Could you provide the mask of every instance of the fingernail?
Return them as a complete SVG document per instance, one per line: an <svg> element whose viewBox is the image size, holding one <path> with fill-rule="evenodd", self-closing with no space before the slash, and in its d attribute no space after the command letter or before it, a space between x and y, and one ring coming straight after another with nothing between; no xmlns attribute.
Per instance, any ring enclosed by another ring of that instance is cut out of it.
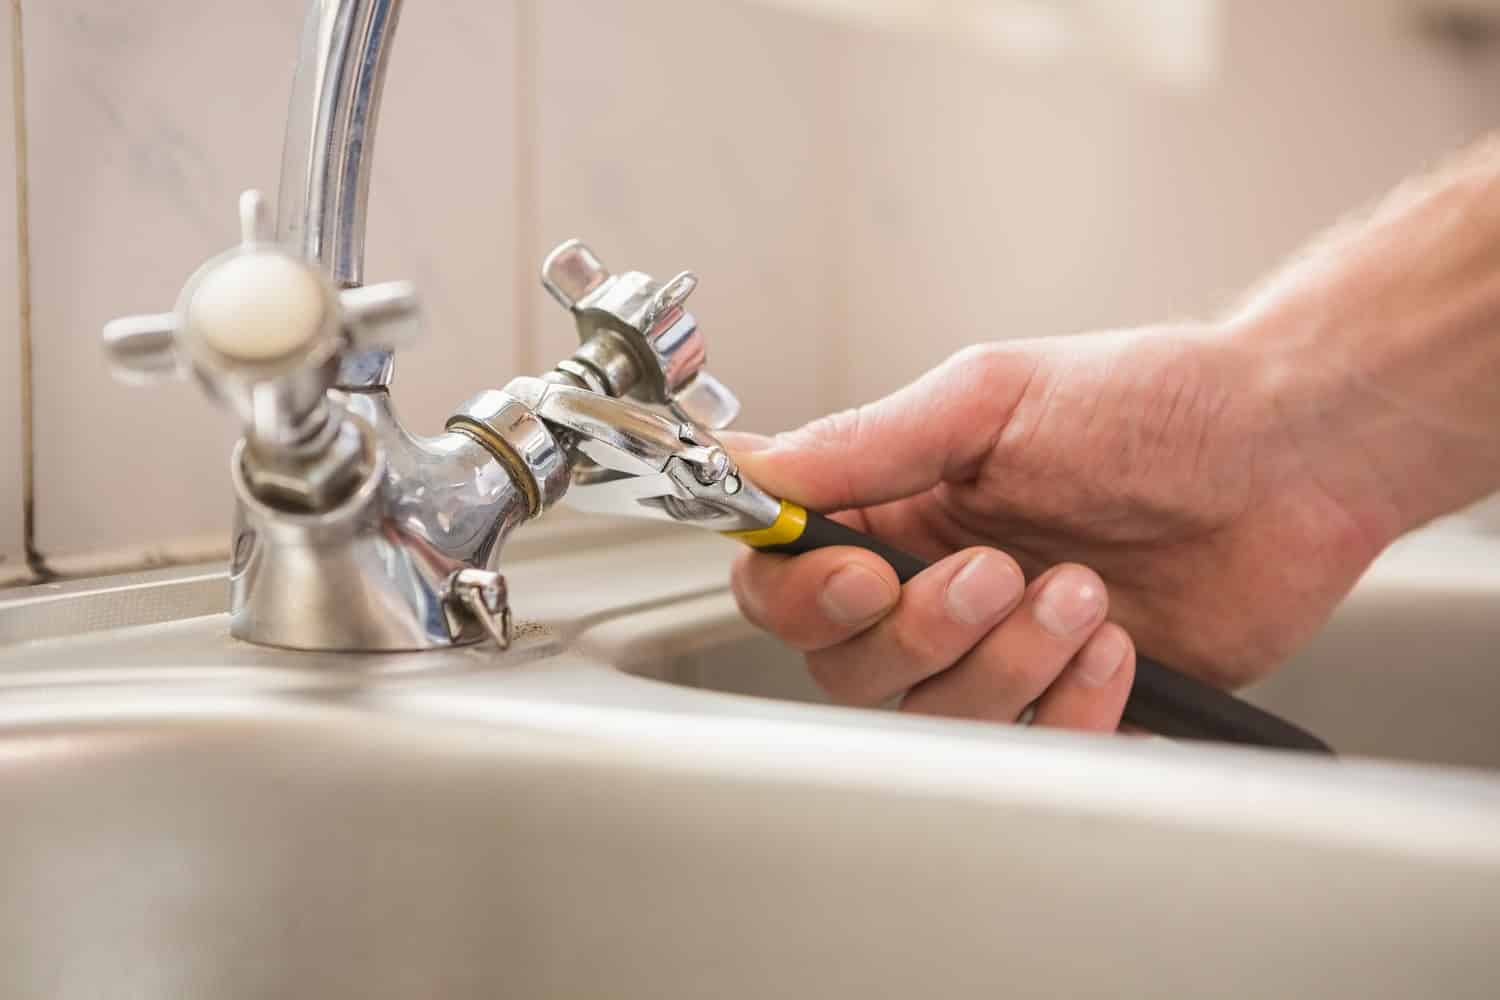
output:
<svg viewBox="0 0 1500 1000"><path fill-rule="evenodd" d="M1075 665L1076 676L1085 686L1098 687L1105 685L1117 674L1127 655L1127 643L1121 632L1113 628L1105 628L1089 641L1081 652Z"/></svg>
<svg viewBox="0 0 1500 1000"><path fill-rule="evenodd" d="M825 583L819 597L820 604L828 617L839 624L850 625L864 623L884 613L896 603L898 594L885 579L873 571L857 564L843 567L831 575Z"/></svg>
<svg viewBox="0 0 1500 1000"><path fill-rule="evenodd" d="M976 625L991 621L1015 604L1024 589L1024 582L1019 571L1011 561L995 553L980 553L972 558L950 581L945 592L945 604L950 615L958 621Z"/></svg>
<svg viewBox="0 0 1500 1000"><path fill-rule="evenodd" d="M1065 638L1093 624L1103 615L1105 594L1096 577L1080 568L1068 567L1057 572L1047 581L1036 601L1033 613L1037 621L1048 632L1057 638Z"/></svg>

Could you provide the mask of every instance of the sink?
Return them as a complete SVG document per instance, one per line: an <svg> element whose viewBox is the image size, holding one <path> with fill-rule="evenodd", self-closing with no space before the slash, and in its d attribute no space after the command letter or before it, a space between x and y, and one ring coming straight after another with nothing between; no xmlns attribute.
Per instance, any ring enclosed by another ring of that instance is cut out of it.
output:
<svg viewBox="0 0 1500 1000"><path fill-rule="evenodd" d="M1484 769L1349 757L1340 760L929 719L823 705L793 656L740 621L724 588L728 544L681 533L515 559L507 570L523 627L511 652L477 649L357 657L264 650L229 639L217 568L177 570L0 594L0 954L0 997L810 996L859 997L938 995L1495 996L1493 944L1500 921L1500 777ZM1366 737L1308 661L1256 697L1333 736ZM1437 711L1392 693L1391 717L1405 728L1359 750L1409 758ZM1494 747L1471 733L1427 752L1431 759L1493 764ZM1362 699L1387 675L1367 657L1348 659ZM1359 594L1319 655L1337 660L1337 629L1358 633ZM1464 635L1483 649L1478 617ZM1380 690L1414 691L1399 677Z"/></svg>
<svg viewBox="0 0 1500 1000"><path fill-rule="evenodd" d="M1500 539L1438 534L1404 542L1379 561L1315 639L1282 669L1244 694L1250 701L1308 727L1344 753L1500 770ZM663 629L664 622L648 618L615 622L610 628L641 633L632 670L696 688L824 705L828 701L806 672L800 655L742 623L728 595L699 599L694 618L699 627L690 637Z"/></svg>
<svg viewBox="0 0 1500 1000"><path fill-rule="evenodd" d="M1276 674L1244 693L1249 700L1308 727L1346 754L1500 769L1500 538L1436 531L1401 542L1377 562L1316 638ZM617 637L616 648L631 649L630 669L677 684L737 694L817 704L828 701L806 673L801 656L744 624L727 594L699 598L690 617L697 627L688 632L667 626L677 611L614 621L603 631Z"/></svg>
<svg viewBox="0 0 1500 1000"><path fill-rule="evenodd" d="M1422 533L1400 541L1376 563L1328 624L1287 666L1249 692L1250 699L1299 721L1344 752L1500 770L1500 536L1443 530Z"/></svg>

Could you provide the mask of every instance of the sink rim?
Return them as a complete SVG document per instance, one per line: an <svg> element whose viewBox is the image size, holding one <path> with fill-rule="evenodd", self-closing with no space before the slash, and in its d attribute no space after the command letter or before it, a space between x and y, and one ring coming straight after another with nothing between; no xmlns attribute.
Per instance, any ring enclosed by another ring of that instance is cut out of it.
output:
<svg viewBox="0 0 1500 1000"><path fill-rule="evenodd" d="M858 785L902 800L934 798L1205 829L1500 866L1500 778L1462 769L1379 761L1323 759L1232 747L1183 747L1166 741L1092 735L786 702L690 688L629 673L608 661L564 652L534 664L355 691L352 697L214 688L214 684L85 686L67 692L33 690L0 695L0 781L5 780L7 749L42 735L66 734L77 751L93 735L236 726L333 726L388 750L393 740L436 760L449 751L507 756L522 751L671 776L710 773L717 779L779 785Z"/></svg>
<svg viewBox="0 0 1500 1000"><path fill-rule="evenodd" d="M415 723L423 739L454 740L473 749L498 748L497 733L533 735L557 754L596 754L661 773L706 768L727 779L861 783L899 795L936 795L1173 823L1500 864L1500 774L1451 767L1346 759L1330 761L1242 748L1181 746L1163 741L1098 736L788 702L686 687L648 676L655 660L758 634L738 616L724 583L730 544L711 537L675 535L671 540L630 543L675 551L633 572L630 587L607 583L586 594L591 578L630 554L628 545L515 563L516 590L552 629L524 638L508 656L474 649L387 655L291 653L240 644L227 638L227 614L0 646L0 743L40 731L254 718L262 723L284 717ZM105 648L160 649L161 638L175 633L187 644L215 638L194 660L144 673L116 669L107 679L77 674L79 656ZM32 658L53 662L26 671Z"/></svg>

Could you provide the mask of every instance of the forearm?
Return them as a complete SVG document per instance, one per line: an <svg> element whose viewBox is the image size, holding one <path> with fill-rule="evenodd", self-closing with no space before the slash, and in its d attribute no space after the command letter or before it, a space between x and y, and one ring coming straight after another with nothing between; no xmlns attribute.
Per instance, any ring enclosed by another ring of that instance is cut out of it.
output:
<svg viewBox="0 0 1500 1000"><path fill-rule="evenodd" d="M1229 322L1230 337L1256 359L1260 383L1274 403L1287 436L1308 455L1330 492L1375 533L1394 536L1500 488L1500 140L1491 139L1430 176L1401 187L1366 217L1326 236L1261 289Z"/></svg>

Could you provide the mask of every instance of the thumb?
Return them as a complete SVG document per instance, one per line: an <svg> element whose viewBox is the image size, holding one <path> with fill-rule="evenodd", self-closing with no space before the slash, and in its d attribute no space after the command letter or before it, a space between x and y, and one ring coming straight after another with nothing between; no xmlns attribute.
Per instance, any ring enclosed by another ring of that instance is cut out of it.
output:
<svg viewBox="0 0 1500 1000"><path fill-rule="evenodd" d="M966 350L898 391L879 400L827 416L773 438L728 432L719 436L749 479L768 491L819 511L834 511L883 503L921 493L941 482L967 479L976 472L1023 392L1027 378L1008 378L1006 369L1017 365L993 363L998 346Z"/></svg>

